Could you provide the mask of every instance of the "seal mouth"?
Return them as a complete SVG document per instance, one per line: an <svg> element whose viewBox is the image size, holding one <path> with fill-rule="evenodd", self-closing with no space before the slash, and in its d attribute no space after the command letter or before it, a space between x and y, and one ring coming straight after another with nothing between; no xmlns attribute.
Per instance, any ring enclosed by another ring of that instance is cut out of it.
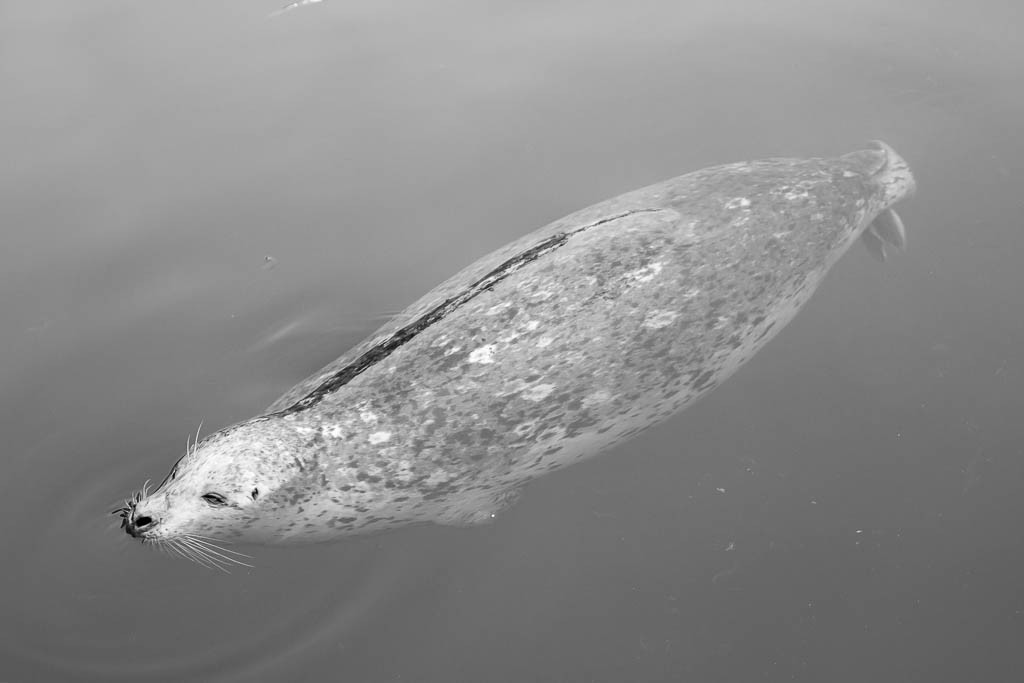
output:
<svg viewBox="0 0 1024 683"><path fill-rule="evenodd" d="M127 534L144 542L152 539L152 533L158 525L158 519L144 513L139 515L139 506L148 497L150 480L147 480L141 489L133 493L129 498L124 500L123 505L111 511L113 515L120 517L120 526Z"/></svg>
<svg viewBox="0 0 1024 683"><path fill-rule="evenodd" d="M146 516L136 516L136 508L148 494L149 480L147 480L141 489L135 492L128 498L124 500L123 505L111 511L111 514L121 518L120 528L133 537L145 540L145 532L155 526L155 521Z"/></svg>

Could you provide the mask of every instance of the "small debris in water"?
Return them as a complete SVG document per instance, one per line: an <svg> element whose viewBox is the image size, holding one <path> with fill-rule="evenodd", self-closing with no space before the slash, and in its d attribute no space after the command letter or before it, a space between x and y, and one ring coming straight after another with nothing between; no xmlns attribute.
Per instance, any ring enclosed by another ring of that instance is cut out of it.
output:
<svg viewBox="0 0 1024 683"><path fill-rule="evenodd" d="M269 255L264 257L264 262L262 266L262 270L271 270L276 267L277 263L278 263L277 259Z"/></svg>
<svg viewBox="0 0 1024 683"><path fill-rule="evenodd" d="M268 16L268 18L273 18L291 10L306 6L323 2L323 0L299 0L272 12Z"/></svg>

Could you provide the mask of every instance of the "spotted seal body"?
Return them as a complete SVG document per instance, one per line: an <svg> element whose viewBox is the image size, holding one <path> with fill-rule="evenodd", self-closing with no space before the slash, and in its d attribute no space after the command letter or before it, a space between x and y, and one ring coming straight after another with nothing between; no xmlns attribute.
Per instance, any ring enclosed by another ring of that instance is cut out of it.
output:
<svg viewBox="0 0 1024 683"><path fill-rule="evenodd" d="M835 159L775 159L707 168L629 193L571 214L486 256L428 293L365 341L285 394L264 414L212 434L182 457L158 489L129 501L122 513L127 532L143 540L172 543L191 538L270 542L319 541L413 523L472 524L489 520L529 480L596 454L673 415L719 384L754 354L788 322L847 248L862 235L875 255L904 242L903 225L890 207L913 191L914 181L906 163L883 142Z"/></svg>

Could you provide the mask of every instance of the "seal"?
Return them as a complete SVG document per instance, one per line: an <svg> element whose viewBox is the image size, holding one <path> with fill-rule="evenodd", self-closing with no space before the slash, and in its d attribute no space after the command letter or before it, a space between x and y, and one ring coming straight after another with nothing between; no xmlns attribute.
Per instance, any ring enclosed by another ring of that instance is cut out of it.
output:
<svg viewBox="0 0 1024 683"><path fill-rule="evenodd" d="M887 144L873 141L865 149L831 159L772 159L710 167L625 194L564 217L480 259L421 298L366 340L286 393L261 415L220 430L189 447L156 490L143 489L117 510L127 534L215 564L228 558L214 540L274 543L326 540L422 522L464 526L485 522L514 500L525 482L599 453L682 410L730 376L790 321L847 248L860 237L876 257L906 246L905 228L891 206L912 193L916 184L906 162Z"/></svg>

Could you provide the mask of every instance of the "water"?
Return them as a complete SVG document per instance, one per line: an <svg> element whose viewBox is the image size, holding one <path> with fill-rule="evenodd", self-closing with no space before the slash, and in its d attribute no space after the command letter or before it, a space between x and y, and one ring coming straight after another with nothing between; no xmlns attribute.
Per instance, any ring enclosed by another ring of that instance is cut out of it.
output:
<svg viewBox="0 0 1024 683"><path fill-rule="evenodd" d="M333 0L265 20L282 2L8 2L0 4L0 413L4 430L0 511L5 557L0 605L0 680L704 681L1016 681L1024 623L1020 416L1024 353L1021 187L1024 176L1021 10L1009 2L687 2L378 2ZM578 207L701 166L742 159L842 154L873 138L885 139L912 163L921 190L900 209L909 230L910 252L880 266L856 248L843 260L794 323L730 381L680 417L605 456L538 481L494 525L471 530L425 527L341 543L291 548L249 547L257 568L224 575L144 549L119 531L107 511L147 478L161 479L201 422L204 433L257 413L287 388L371 332L386 316L490 249Z"/></svg>

